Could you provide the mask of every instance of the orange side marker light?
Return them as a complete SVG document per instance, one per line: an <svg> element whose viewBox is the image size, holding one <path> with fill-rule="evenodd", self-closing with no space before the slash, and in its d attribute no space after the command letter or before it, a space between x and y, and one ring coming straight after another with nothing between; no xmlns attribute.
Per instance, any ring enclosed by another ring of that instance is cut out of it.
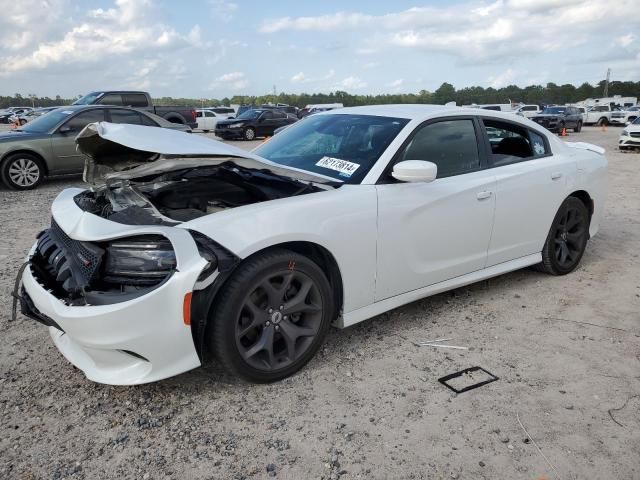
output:
<svg viewBox="0 0 640 480"><path fill-rule="evenodd" d="M183 302L183 320L185 325L190 325L191 323L191 308L192 292L189 292L185 294Z"/></svg>

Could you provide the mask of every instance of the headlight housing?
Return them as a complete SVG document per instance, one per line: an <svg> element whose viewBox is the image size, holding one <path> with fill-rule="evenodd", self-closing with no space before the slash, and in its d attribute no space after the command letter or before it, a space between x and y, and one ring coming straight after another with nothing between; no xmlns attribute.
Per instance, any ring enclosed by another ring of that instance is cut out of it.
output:
<svg viewBox="0 0 640 480"><path fill-rule="evenodd" d="M229 128L240 128L244 126L244 123L236 123L229 125Z"/></svg>
<svg viewBox="0 0 640 480"><path fill-rule="evenodd" d="M629 130L624 129L621 133L621 136L629 136L630 133Z"/></svg>
<svg viewBox="0 0 640 480"><path fill-rule="evenodd" d="M158 284L174 271L177 265L175 253L171 244L166 238L158 235L148 235L121 239L113 241L106 246L106 252L103 266L104 270L104 281L117 284L146 286Z"/></svg>

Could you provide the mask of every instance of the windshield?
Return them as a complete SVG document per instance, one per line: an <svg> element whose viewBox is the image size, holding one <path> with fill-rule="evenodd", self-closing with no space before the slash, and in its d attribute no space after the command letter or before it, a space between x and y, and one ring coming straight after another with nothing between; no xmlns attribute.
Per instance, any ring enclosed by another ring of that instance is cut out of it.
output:
<svg viewBox="0 0 640 480"><path fill-rule="evenodd" d="M20 130L35 133L44 133L48 132L59 123L75 112L64 108L60 108L38 117L23 126Z"/></svg>
<svg viewBox="0 0 640 480"><path fill-rule="evenodd" d="M262 110L246 110L237 117L237 119L243 119L247 120L256 119L259 117L262 112Z"/></svg>
<svg viewBox="0 0 640 480"><path fill-rule="evenodd" d="M84 96L72 103L72 105L89 105L94 104L97 99L99 98L104 94L101 92L93 92Z"/></svg>
<svg viewBox="0 0 640 480"><path fill-rule="evenodd" d="M346 183L360 183L388 146L408 122L408 119L361 115L338 114L334 115L317 115L292 125L256 149L254 153L278 164L289 166L335 178Z"/></svg>
<svg viewBox="0 0 640 480"><path fill-rule="evenodd" d="M640 125L640 117L637 118L631 123L635 125Z"/></svg>
<svg viewBox="0 0 640 480"><path fill-rule="evenodd" d="M544 109L542 113L545 114L561 114L565 112L567 108L563 107L549 107Z"/></svg>

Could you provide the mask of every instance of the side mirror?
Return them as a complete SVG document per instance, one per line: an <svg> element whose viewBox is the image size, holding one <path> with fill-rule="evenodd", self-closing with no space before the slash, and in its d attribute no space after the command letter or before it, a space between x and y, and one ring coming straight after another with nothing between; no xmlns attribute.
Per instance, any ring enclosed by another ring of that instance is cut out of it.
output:
<svg viewBox="0 0 640 480"><path fill-rule="evenodd" d="M58 129L58 133L63 134L65 134L73 132L74 130L72 127L68 126L62 126Z"/></svg>
<svg viewBox="0 0 640 480"><path fill-rule="evenodd" d="M436 179L437 173L437 165L429 161L417 160L407 160L397 163L394 167L392 173L393 178L405 182L430 182Z"/></svg>

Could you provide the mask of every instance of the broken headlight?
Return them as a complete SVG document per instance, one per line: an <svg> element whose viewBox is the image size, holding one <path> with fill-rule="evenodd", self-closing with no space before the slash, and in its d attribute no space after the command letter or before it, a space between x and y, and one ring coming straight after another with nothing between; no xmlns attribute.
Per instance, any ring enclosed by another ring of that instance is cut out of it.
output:
<svg viewBox="0 0 640 480"><path fill-rule="evenodd" d="M104 278L105 282L132 285L154 285L161 281L176 268L176 260L175 253L170 242L162 236L153 235L120 239L107 244L104 266Z"/></svg>

